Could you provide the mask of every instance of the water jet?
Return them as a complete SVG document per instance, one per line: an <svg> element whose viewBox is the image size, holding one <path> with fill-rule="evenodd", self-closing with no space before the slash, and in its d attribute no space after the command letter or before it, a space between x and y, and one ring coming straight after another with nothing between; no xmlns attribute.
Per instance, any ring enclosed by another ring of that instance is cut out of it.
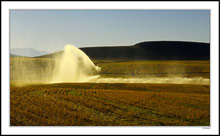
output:
<svg viewBox="0 0 220 136"><path fill-rule="evenodd" d="M55 66L54 73L52 78L52 82L54 83L61 82L88 82L94 80L100 76L96 73L101 70L101 68L95 65L91 60L83 51L76 47L72 45L66 45L64 51L64 52L60 60L57 61Z"/></svg>

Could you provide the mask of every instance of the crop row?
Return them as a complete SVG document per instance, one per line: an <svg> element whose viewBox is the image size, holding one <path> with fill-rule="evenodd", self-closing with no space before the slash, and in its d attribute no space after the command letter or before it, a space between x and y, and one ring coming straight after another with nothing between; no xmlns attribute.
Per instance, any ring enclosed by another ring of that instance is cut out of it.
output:
<svg viewBox="0 0 220 136"><path fill-rule="evenodd" d="M25 87L11 87L10 100L10 105L11 125L53 125L69 126L91 125L151 125L209 125L210 111L209 94L205 93L189 93L159 92L153 87L147 89L152 89L152 91L143 91L107 89L89 89L65 87L52 88L41 86L27 86ZM189 89L184 91L190 91Z"/></svg>

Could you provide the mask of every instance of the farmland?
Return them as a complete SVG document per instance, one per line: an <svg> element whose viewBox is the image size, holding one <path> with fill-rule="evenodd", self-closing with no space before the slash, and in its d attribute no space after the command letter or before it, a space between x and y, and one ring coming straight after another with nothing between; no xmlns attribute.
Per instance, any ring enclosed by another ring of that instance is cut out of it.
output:
<svg viewBox="0 0 220 136"><path fill-rule="evenodd" d="M15 126L85 126L210 126L210 104L209 85L186 85L164 84L113 84L101 83L103 84L87 83L76 84L70 83L64 84L32 85L20 87L11 86L10 101L10 125Z"/></svg>
<svg viewBox="0 0 220 136"><path fill-rule="evenodd" d="M44 78L51 75L55 60L51 58L20 58L12 57L10 63L10 75L11 79L10 90L10 125L13 126L210 126L210 84L180 84L158 83L42 83L20 84L25 79L29 81L36 79L44 81ZM101 77L113 78L120 77L124 78L137 77L135 78L144 77L185 77L189 78L194 77L200 77L209 79L210 71L210 66L209 61L131 61L93 60L94 63L102 68L101 72L99 73ZM26 66L25 69L21 69L21 66Z"/></svg>
<svg viewBox="0 0 220 136"><path fill-rule="evenodd" d="M101 77L108 77L113 78L117 77L122 78L131 78L135 77L138 78L161 77L188 77L186 78L200 77L210 79L210 61L140 61L110 60L93 60L94 64L102 68L99 73ZM37 79L41 81L45 81L48 80L48 77L51 77L53 73L53 68L57 59L51 58L30 58L26 57L24 58L12 57L10 60L10 82L21 80L35 81Z"/></svg>

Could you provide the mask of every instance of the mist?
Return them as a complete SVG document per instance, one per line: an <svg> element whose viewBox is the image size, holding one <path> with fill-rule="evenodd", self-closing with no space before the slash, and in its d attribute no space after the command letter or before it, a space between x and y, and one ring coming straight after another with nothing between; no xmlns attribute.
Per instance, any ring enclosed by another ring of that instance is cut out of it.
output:
<svg viewBox="0 0 220 136"><path fill-rule="evenodd" d="M210 84L210 80L209 79L205 79L201 77L186 78L184 77L150 77L148 78L99 78L94 82L101 83L161 83L178 84L201 84L206 85Z"/></svg>
<svg viewBox="0 0 220 136"><path fill-rule="evenodd" d="M95 65L91 59L81 50L73 45L65 45L64 52L60 55L53 55L52 58L40 58L18 57L11 57L10 74L10 78L11 82L15 83L24 84L34 84L39 83L43 84L60 83L81 83L85 82L94 83L159 83L180 84L203 84L207 85L210 84L210 79L201 77L186 77L183 75L173 76L168 74L164 77L150 76L144 76L140 77L133 75L126 77L111 77L102 76L101 71L101 67ZM162 72L168 73L170 72L179 70L174 65L174 67L162 69ZM115 65L109 66L108 69L114 69ZM184 68L180 70L184 72L185 70ZM135 66L133 70L136 70ZM129 72L132 73L132 71Z"/></svg>

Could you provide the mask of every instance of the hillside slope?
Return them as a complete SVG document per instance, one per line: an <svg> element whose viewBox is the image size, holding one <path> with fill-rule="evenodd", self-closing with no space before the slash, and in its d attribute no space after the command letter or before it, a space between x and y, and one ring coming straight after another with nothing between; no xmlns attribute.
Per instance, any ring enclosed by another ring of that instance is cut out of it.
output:
<svg viewBox="0 0 220 136"><path fill-rule="evenodd" d="M127 46L105 47L95 47L79 48L82 50L92 59L101 60L209 60L210 58L210 44L208 43L189 42L171 41L154 41L152 42L143 42L136 44L132 46ZM64 52L61 51L56 53L42 56L39 57L51 57L54 55L60 55Z"/></svg>

